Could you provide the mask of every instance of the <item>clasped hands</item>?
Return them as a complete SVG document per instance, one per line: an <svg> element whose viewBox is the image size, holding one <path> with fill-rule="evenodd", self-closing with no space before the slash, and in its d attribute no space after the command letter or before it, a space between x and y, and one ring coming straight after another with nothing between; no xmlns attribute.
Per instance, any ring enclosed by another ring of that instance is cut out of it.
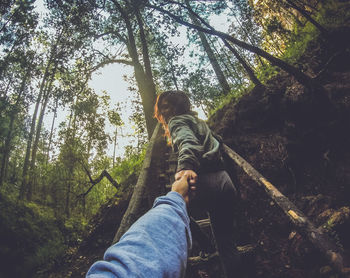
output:
<svg viewBox="0 0 350 278"><path fill-rule="evenodd" d="M197 174L192 170L181 170L175 174L175 181L172 186L172 191L175 191L182 195L187 205L189 203L189 199L194 195L196 188L195 183L196 185L198 177ZM190 190L190 195L189 193Z"/></svg>

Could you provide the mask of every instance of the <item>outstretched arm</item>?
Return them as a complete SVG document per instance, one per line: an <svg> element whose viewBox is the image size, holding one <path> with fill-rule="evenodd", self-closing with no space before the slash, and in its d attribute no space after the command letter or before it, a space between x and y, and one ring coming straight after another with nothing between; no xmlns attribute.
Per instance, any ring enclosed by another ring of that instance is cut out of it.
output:
<svg viewBox="0 0 350 278"><path fill-rule="evenodd" d="M172 277L176 278L180 277L184 277L189 249L192 243L185 200L188 200L188 189L187 176L185 176L173 184L173 191L164 196L157 198L154 203L153 208L132 225L130 229L123 235L119 242L109 248L104 255L104 261L100 261L93 264L87 274L88 278L101 277L116 277L120 278L133 277Z"/></svg>
<svg viewBox="0 0 350 278"><path fill-rule="evenodd" d="M170 119L168 126L174 148L178 153L178 164L177 171L186 170L191 170L196 172L200 166L200 160L204 152L204 148L197 137L193 129L196 124L192 118L188 115L179 115L181 116L176 116Z"/></svg>

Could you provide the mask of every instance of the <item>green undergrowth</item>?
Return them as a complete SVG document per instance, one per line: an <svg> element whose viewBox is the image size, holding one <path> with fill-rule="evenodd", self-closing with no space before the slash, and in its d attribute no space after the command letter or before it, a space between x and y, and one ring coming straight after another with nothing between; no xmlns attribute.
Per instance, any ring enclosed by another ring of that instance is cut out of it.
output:
<svg viewBox="0 0 350 278"><path fill-rule="evenodd" d="M112 172L112 176L117 177L118 183L122 184L126 181L131 174L133 174L138 175L141 169L143 161L144 161L146 153L147 146L145 146L140 153L132 153L128 155L127 159L124 159L118 163L118 166L113 168Z"/></svg>
<svg viewBox="0 0 350 278"><path fill-rule="evenodd" d="M224 109L222 108L229 104L233 105L237 103L241 98L243 96L251 91L254 86L251 84L246 87L241 87L238 89L234 91L230 91L232 92L226 96L222 97L214 109L212 109L209 113L209 118L213 115L219 110Z"/></svg>
<svg viewBox="0 0 350 278"><path fill-rule="evenodd" d="M85 229L87 226L88 220L80 214L72 213L70 217L66 218L63 212L54 211L54 208L34 202L19 201L15 194L4 194L3 190L0 194L0 277L36 277L36 271L41 270L50 269L54 264L64 256L68 248L76 245L80 242ZM145 156L146 148L140 153L129 154L128 157L119 162L113 169L109 170L111 176L124 186L131 186L124 184L130 175L138 175ZM101 202L100 194L105 194L104 199L108 199L113 196L116 191L107 179L103 179L88 195L87 198L96 198ZM96 212L100 206L96 205Z"/></svg>
<svg viewBox="0 0 350 278"><path fill-rule="evenodd" d="M295 24L285 51L281 58L287 62L292 64L299 63L302 56L312 44L322 41L326 44L330 44L326 37L323 37L319 30L310 22L306 21L304 26L302 26ZM342 3L339 1L323 1L319 6L319 11L312 14L312 18L330 33L334 30L346 26L350 26L350 3Z"/></svg>
<svg viewBox="0 0 350 278"><path fill-rule="evenodd" d="M76 225L72 226L68 224L56 220L54 216L53 210L47 207L42 207L34 203L26 203L15 200L1 194L0 197L0 259L1 263L0 270L0 277L33 277L36 270L41 266L48 267L54 263L55 259L63 255L67 247L67 243L77 240L79 230Z"/></svg>
<svg viewBox="0 0 350 278"><path fill-rule="evenodd" d="M314 25L309 22L305 22L304 26L302 26L295 24L294 28L290 34L290 38L288 42L285 42L287 46L282 56L278 58L296 66L300 63L302 64L301 58L308 49L313 47L315 43L319 43L326 38L320 37L320 32ZM319 11L311 16L328 31L330 32L340 27L350 27L350 3L346 2L343 3L339 1L323 1L320 4ZM217 102L218 104L215 108L209 112L209 117L211 116L228 104L234 104L238 102L240 98L251 91L254 85L250 83L250 85L236 89L228 95L223 97ZM263 59L265 63L257 67L255 74L262 84L266 84L266 82L275 76L280 72L280 69L270 64L267 60Z"/></svg>

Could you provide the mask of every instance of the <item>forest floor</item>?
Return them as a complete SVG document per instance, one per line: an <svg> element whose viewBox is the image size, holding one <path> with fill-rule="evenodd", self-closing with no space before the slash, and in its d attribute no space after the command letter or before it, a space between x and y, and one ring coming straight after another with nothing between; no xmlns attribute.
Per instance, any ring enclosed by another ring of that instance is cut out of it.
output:
<svg viewBox="0 0 350 278"><path fill-rule="evenodd" d="M282 72L269 80L264 88L257 87L243 97L236 103L230 103L214 114L208 122L215 132L222 136L225 143L246 159L250 163L296 205L317 227L321 227L347 254L350 250L350 74L350 49L336 50L319 42L315 42L302 57L304 71L317 78L326 91L313 92L303 87L293 78ZM244 277L338 277L322 256L293 226L276 204L240 169L232 164L228 164L228 170L241 195L239 227L240 239L238 245L252 244L256 247L246 263ZM115 205L118 199L113 199L103 207L92 223L91 231L80 246L72 249L65 259L65 263L58 263L50 275L43 273L45 277L83 277L91 263L101 258L105 249L109 246L128 203L130 191ZM190 267L187 277L219 277L218 262L214 261L198 267ZM317 99L323 93L332 101L326 105ZM335 41L342 36L337 35Z"/></svg>

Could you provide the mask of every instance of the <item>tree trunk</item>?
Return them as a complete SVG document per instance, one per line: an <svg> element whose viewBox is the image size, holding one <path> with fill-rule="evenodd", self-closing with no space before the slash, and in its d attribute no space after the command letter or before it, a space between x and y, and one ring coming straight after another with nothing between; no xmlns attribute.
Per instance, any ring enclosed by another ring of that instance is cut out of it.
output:
<svg viewBox="0 0 350 278"><path fill-rule="evenodd" d="M241 77L237 71L237 70L234 64L231 63L231 58L226 51L223 52L225 56L226 57L226 61L225 60L224 58L223 61L222 61L226 69L229 74L230 78L234 78L232 80L237 82L234 82L235 84L240 83L238 84L243 85L242 77ZM229 65L228 66L226 62L229 61ZM234 72L231 71L233 70ZM236 80L235 78L236 75ZM238 79L238 83L237 81Z"/></svg>
<svg viewBox="0 0 350 278"><path fill-rule="evenodd" d="M2 74L6 71L8 66L11 62L10 63L9 58L14 51L17 46L21 43L25 35L21 36L19 36L19 37L13 44L11 48L3 59L4 62L3 63L1 68L0 69L0 79L2 79Z"/></svg>
<svg viewBox="0 0 350 278"><path fill-rule="evenodd" d="M133 63L136 81L138 86L141 98L144 111L148 136L149 139L152 135L152 134L157 122L153 116L153 111L156 98L156 94L155 87L152 76L151 69L148 56L148 50L146 41L144 36L142 23L138 22L140 30L140 37L142 45L143 50L143 54L145 66L146 74L139 60L135 39L133 32L132 26L130 20L128 16L120 5L116 0L112 0L115 6L120 13L126 25L127 31L128 32L127 45L128 51Z"/></svg>
<svg viewBox="0 0 350 278"><path fill-rule="evenodd" d="M239 54L236 49L232 46L225 40L223 38L223 41L225 45L234 55L239 62L243 67L247 73L249 77L250 80L257 86L262 86L261 82L259 80L255 75L253 70L247 63Z"/></svg>
<svg viewBox="0 0 350 278"><path fill-rule="evenodd" d="M224 95L228 95L230 92L230 87L222 70L211 47L204 33L199 31L197 31L204 49L207 54L207 55L221 87ZM194 13L190 13L190 17L192 22L196 25L201 25L201 24L197 18L192 14ZM188 9L192 11L192 9L190 5L189 0L186 0L186 4Z"/></svg>
<svg viewBox="0 0 350 278"><path fill-rule="evenodd" d="M134 9L139 28L140 38L142 50L143 60L145 71L145 73L150 82L153 84L154 90L155 92L155 86L153 81L153 77L150 59L149 57L149 53L147 41L144 29L143 21L139 10L136 4Z"/></svg>
<svg viewBox="0 0 350 278"><path fill-rule="evenodd" d="M321 25L308 14L304 9L300 7L295 3L291 0L286 0L286 1L290 6L296 10L303 16L312 24L318 29L323 37L327 38L328 36L328 31Z"/></svg>
<svg viewBox="0 0 350 278"><path fill-rule="evenodd" d="M8 162L10 154L11 148L12 135L14 126L15 119L17 115L19 109L19 105L22 98L22 94L24 93L25 86L31 72L31 67L28 67L28 68L24 77L22 81L21 85L19 89L19 93L17 97L16 102L11 112L9 128L8 133L5 140L4 150L2 160L0 176L0 187L1 187L6 176Z"/></svg>
<svg viewBox="0 0 350 278"><path fill-rule="evenodd" d="M233 15L240 27L243 31L247 37L251 45L257 46L256 45L251 37L249 33L246 29L238 19L234 13ZM258 54L257 57L262 67L263 65L264 67L264 64L260 56Z"/></svg>
<svg viewBox="0 0 350 278"><path fill-rule="evenodd" d="M7 96L8 91L12 83L13 77L14 74L12 72L11 75L9 78L9 80L6 86L5 90L3 90L1 91L1 95L0 95L2 98L6 98Z"/></svg>
<svg viewBox="0 0 350 278"><path fill-rule="evenodd" d="M20 192L19 199L24 199L25 194L27 191L27 187L28 173L30 158L30 152L34 133L35 129L36 119L40 104L42 95L42 91L40 91L36 103L32 118L30 132L28 138L26 152L23 166L22 179L21 187ZM42 83L43 81L44 83L44 78L47 78L44 75Z"/></svg>
<svg viewBox="0 0 350 278"><path fill-rule="evenodd" d="M145 83L144 97L141 96L143 104L146 120L147 129L148 133L148 138L150 139L153 133L155 127L157 123L153 115L154 107L156 100L156 90L154 82L149 54L147 41L144 30L143 23L140 12L137 6L135 8L137 21L139 27L140 39L142 48L143 62L145 70L145 79L144 77ZM147 121L150 123L147 125Z"/></svg>
<svg viewBox="0 0 350 278"><path fill-rule="evenodd" d="M44 90L47 80L49 74L49 70L51 66L53 60L56 53L57 45L61 36L64 32L62 31L57 40L55 45L53 45L51 49L50 54L45 70L42 80L40 85L39 92L34 111L32 118L30 132L28 138L25 158L24 160L22 176L22 180L19 198L23 199L27 191L28 169L29 168L30 154L32 142L35 130L37 113L38 113L39 107Z"/></svg>
<svg viewBox="0 0 350 278"><path fill-rule="evenodd" d="M65 207L64 209L66 217L69 218L70 216L70 200L71 184L71 180L69 180L67 184L67 190L66 194ZM72 174L71 172L70 174Z"/></svg>
<svg viewBox="0 0 350 278"><path fill-rule="evenodd" d="M151 8L152 8L161 12L169 16L179 23L192 29L198 30L208 34L215 35L221 38L231 42L262 57L269 61L273 65L278 67L295 77L297 81L306 87L314 91L319 91L323 92L325 90L314 90L316 89L320 89L320 85L314 80L312 78L305 74L297 68L278 58L273 56L265 51L255 46L251 45L236 38L230 35L216 30L212 28L205 28L188 22L184 20L180 17L175 15L168 11L167 11L160 7L149 4L146 5ZM203 24L204 20L200 18ZM323 97L326 97L325 93Z"/></svg>
<svg viewBox="0 0 350 278"><path fill-rule="evenodd" d="M55 120L57 116L58 101L58 97L57 97L55 105L53 118L51 128L50 130L49 141L47 152L47 156L46 163L47 164L49 160L49 155L52 142L53 132L54 128Z"/></svg>
<svg viewBox="0 0 350 278"><path fill-rule="evenodd" d="M40 133L42 128L43 120L48 102L53 81L52 78L49 85L48 86L47 91L44 97L36 129L36 132L34 142L32 148L32 152L30 166L30 177L29 181L27 185L27 199L29 202L32 198L33 192L36 185L36 177L35 168L36 156L38 148L38 145L40 137Z"/></svg>
<svg viewBox="0 0 350 278"><path fill-rule="evenodd" d="M15 118L15 114L12 110L10 121L9 128L5 141L4 149L2 159L0 177L0 188L6 178L7 174L7 167L10 153L11 149L12 134L13 130L14 122Z"/></svg>
<svg viewBox="0 0 350 278"><path fill-rule="evenodd" d="M117 139L117 135L118 127L116 127L115 134L114 142L113 153L113 169L115 166L115 157L116 149Z"/></svg>
<svg viewBox="0 0 350 278"><path fill-rule="evenodd" d="M175 71L174 67L173 62L171 59L169 62L170 63L171 71L172 79L174 83L174 85L177 91L178 90L179 90L177 79L175 75Z"/></svg>

